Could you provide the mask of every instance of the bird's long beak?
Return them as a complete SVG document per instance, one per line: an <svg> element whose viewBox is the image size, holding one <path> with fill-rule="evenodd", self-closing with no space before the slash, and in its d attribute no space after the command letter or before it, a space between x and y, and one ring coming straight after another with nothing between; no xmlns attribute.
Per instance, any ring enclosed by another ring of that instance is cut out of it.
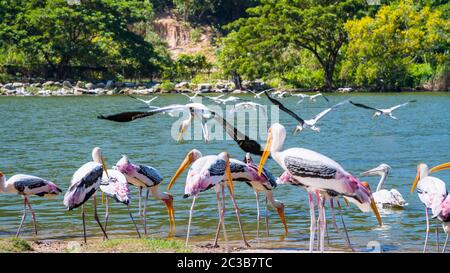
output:
<svg viewBox="0 0 450 273"><path fill-rule="evenodd" d="M361 173L360 175L362 176L366 176L375 175L377 174L377 172L381 171L380 168L376 167L374 168Z"/></svg>
<svg viewBox="0 0 450 273"><path fill-rule="evenodd" d="M272 145L272 131L269 129L267 140L262 157L261 156L258 172L259 177L261 174L265 163L270 154L270 150Z"/></svg>
<svg viewBox="0 0 450 273"><path fill-rule="evenodd" d="M371 190L369 185L368 182L362 182L363 186L365 186L369 191L371 195L370 197L371 201L370 205L372 209L376 216L378 222L381 228L382 224L382 221L378 210L375 202L373 198Z"/></svg>
<svg viewBox="0 0 450 273"><path fill-rule="evenodd" d="M430 169L429 173L431 174L432 173L444 170L450 169L450 162L446 162L448 163L441 164Z"/></svg>
<svg viewBox="0 0 450 273"><path fill-rule="evenodd" d="M193 155L190 151L186 156L184 160L181 164L173 177L170 182L167 188L168 192L169 191L176 180L189 166L193 161Z"/></svg>
<svg viewBox="0 0 450 273"><path fill-rule="evenodd" d="M163 201L167 209L168 213L169 220L170 226L170 231L171 233L175 233L176 229L176 225L175 221L173 203L173 197L172 197L168 199L164 199Z"/></svg>
<svg viewBox="0 0 450 273"><path fill-rule="evenodd" d="M284 207L280 208L277 208L277 210L279 217L282 222L284 226L286 236L288 233L288 228L287 223L285 217L284 211Z"/></svg>
<svg viewBox="0 0 450 273"><path fill-rule="evenodd" d="M234 185L231 173L229 158L227 158L226 163L226 168L225 170L226 174L230 189L233 195L234 193Z"/></svg>
<svg viewBox="0 0 450 273"><path fill-rule="evenodd" d="M418 164L417 169L417 173L412 186L411 189L411 193L413 193L417 185L419 180L420 180L420 169Z"/></svg>
<svg viewBox="0 0 450 273"><path fill-rule="evenodd" d="M104 158L102 157L101 156L101 161L103 169L105 172L109 180L109 175L107 169Z"/></svg>

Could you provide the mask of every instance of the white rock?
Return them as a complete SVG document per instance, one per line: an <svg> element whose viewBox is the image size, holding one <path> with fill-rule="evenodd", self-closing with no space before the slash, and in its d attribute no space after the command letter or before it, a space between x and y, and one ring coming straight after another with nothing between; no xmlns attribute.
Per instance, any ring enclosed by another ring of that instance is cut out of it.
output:
<svg viewBox="0 0 450 273"><path fill-rule="evenodd" d="M41 85L45 87L53 85L56 83L53 81L47 81Z"/></svg>
<svg viewBox="0 0 450 273"><path fill-rule="evenodd" d="M69 89L73 88L72 84L68 81L63 81L62 86L66 88L70 88Z"/></svg>
<svg viewBox="0 0 450 273"><path fill-rule="evenodd" d="M88 82L85 86L85 88L90 90L93 89L94 89L94 84L89 82L89 84Z"/></svg>

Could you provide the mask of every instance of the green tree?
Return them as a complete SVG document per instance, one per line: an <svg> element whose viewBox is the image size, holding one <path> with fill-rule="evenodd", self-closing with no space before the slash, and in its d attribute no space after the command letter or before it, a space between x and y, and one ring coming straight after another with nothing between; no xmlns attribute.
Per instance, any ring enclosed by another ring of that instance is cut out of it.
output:
<svg viewBox="0 0 450 273"><path fill-rule="evenodd" d="M347 35L343 25L346 21L362 14L367 6L364 0L329 1L321 0L310 0L306 1L296 0L263 0L259 6L247 10L251 16L246 19L240 19L230 25L232 31L223 41L223 46L219 58L225 71L237 71L243 75L250 78L270 73L275 69L284 69L283 56L286 56L286 52L291 52L290 57L301 56L300 51L306 50L312 54L322 70L324 77L323 82L325 89L332 89L336 66L339 62L341 57L341 48L347 41Z"/></svg>
<svg viewBox="0 0 450 273"><path fill-rule="evenodd" d="M341 77L347 79L361 86L374 86L386 90L396 90L404 86L415 86L431 78L440 66L448 66L448 51L450 43L449 32L450 26L449 21L444 19L442 13L438 10L433 10L426 6L422 8L416 8L412 0L404 0L381 7L374 18L368 16L357 20L348 21L345 26L349 36L349 43L346 51L347 57L342 67Z"/></svg>
<svg viewBox="0 0 450 273"><path fill-rule="evenodd" d="M42 1L38 0L18 0L14 1L0 1L0 9L3 13L0 34L1 46L3 53L14 47L25 56L32 57L32 61L42 63L49 67L58 77L64 77L69 66L106 67L113 72L118 67L125 67L138 70L144 73L149 73L159 70L158 63L159 56L155 52L153 46L140 35L133 30L133 26L141 22L149 22L152 17L152 7L147 1L83 0L78 4L70 4L65 0Z"/></svg>

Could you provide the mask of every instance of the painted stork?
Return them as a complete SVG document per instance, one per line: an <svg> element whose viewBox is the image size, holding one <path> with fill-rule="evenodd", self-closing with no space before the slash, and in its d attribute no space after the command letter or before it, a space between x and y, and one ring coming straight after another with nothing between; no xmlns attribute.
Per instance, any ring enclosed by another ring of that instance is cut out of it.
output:
<svg viewBox="0 0 450 273"><path fill-rule="evenodd" d="M382 115L389 117L393 119L398 119L397 117L393 116L392 112L397 109L404 106L408 105L410 103L416 102L416 100L411 100L411 101L401 104L394 106L390 108L382 109L384 108L376 108L359 103L357 103L350 101L350 103L357 107L358 107L375 111L372 117L372 118L376 118Z"/></svg>
<svg viewBox="0 0 450 273"><path fill-rule="evenodd" d="M246 240L242 226L238 207L233 194L234 190L233 182L230 167L230 158L227 152L223 152L218 155L212 155L202 156L201 152L195 149L193 149L188 153L171 180L167 189L169 190L180 175L192 164L188 172L186 180L184 198L192 197L193 199L189 215L189 221L186 240L186 245L188 244L193 213L195 202L200 192L203 192L211 188L215 188L219 214L219 222L222 228L227 248L228 250L228 241L224 222L225 204L225 194L224 183L220 183L226 178L228 182L227 186L234 206L243 242L246 247L250 247ZM220 197L220 191L222 194L222 201Z"/></svg>
<svg viewBox="0 0 450 273"><path fill-rule="evenodd" d="M102 154L101 148L95 147L92 152L93 161L87 162L75 172L71 180L71 184L65 195L63 203L69 211L81 206L82 208L83 234L85 243L87 242L85 220L84 204L91 196L93 197L94 217L101 229L106 239L108 239L106 232L99 220L97 210L96 192L102 182L103 171L108 176L107 169Z"/></svg>
<svg viewBox="0 0 450 273"><path fill-rule="evenodd" d="M424 245L423 252L426 252L427 245L429 233L429 209L433 209L433 207L437 205L442 203L448 194L445 182L438 178L429 175L436 172L450 168L450 162L448 163L442 164L430 169L429 169L427 165L423 163L418 164L417 169L417 173L411 188L411 194L417 187L417 193L421 202L425 205L426 223L426 232L425 241Z"/></svg>
<svg viewBox="0 0 450 273"><path fill-rule="evenodd" d="M151 166L133 164L126 155L122 155L122 157L116 164L115 168L123 174L124 174L128 182L139 189L139 213L143 220L144 234L147 235L146 218L146 210L149 194L150 192L154 198L163 202L168 211L170 227L169 235L176 230L173 205L173 196L168 193L159 191L159 185L163 179L159 171ZM143 208L141 211L142 203L142 192L143 188L146 188L146 194Z"/></svg>
<svg viewBox="0 0 450 273"><path fill-rule="evenodd" d="M276 178L269 171L264 168L261 176L258 176L258 166L253 161L249 152L245 157L244 162L236 159L230 159L230 170L233 181L239 181L244 182L254 190L256 199L257 217L257 239L259 235L260 213L259 196L261 192L265 195L266 206L265 221L267 234L269 234L268 223L268 212L267 208L268 202L275 208L284 227L286 235L288 232L288 227L285 219L285 215L284 211L285 207L284 203L273 198L273 190L277 187ZM220 223L219 223L216 234L216 238L214 246L217 246L217 241L220 230ZM223 180L222 182L227 182Z"/></svg>
<svg viewBox="0 0 450 273"><path fill-rule="evenodd" d="M0 172L0 193L15 194L22 195L24 200L24 208L22 218L20 224L16 233L16 237L20 236L21 229L27 214L27 205L32 215L32 218L35 235L37 235L37 227L35 214L32 208L29 200L29 196L35 195L41 197L52 197L57 195L62 192L60 188L56 186L53 182L48 181L39 177L23 174L18 174L11 177L7 180L2 172Z"/></svg>
<svg viewBox="0 0 450 273"><path fill-rule="evenodd" d="M376 203L379 208L402 208L407 205L406 201L398 190L394 189L389 190L383 189L384 184L388 175L389 175L391 168L389 165L383 163L378 166L365 172L361 173L361 176L372 176L377 175L381 177L376 189L373 193L373 197Z"/></svg>
<svg viewBox="0 0 450 273"><path fill-rule="evenodd" d="M282 151L281 149L286 137L286 130L281 124L275 123L270 128L268 133L267 142L259 165L258 174L260 175L267 159L271 153L273 159L286 171L287 171L296 179L316 193L317 198L320 200L320 192L324 191L338 195L342 195L349 201L357 205L360 210L364 212L369 212L372 208L380 225L382 225L381 219L375 203L372 197L371 192L367 185L362 183L355 177L346 171L335 161L323 155L308 149L298 148L292 148ZM319 204L319 220L321 224L318 229L323 233L325 225L325 216ZM315 231L314 220L312 217L314 213L312 208L311 218L310 252L313 248L313 235ZM310 206L313 205L312 199L310 194ZM324 238L324 234L319 237ZM323 245L321 248L323 252Z"/></svg>
<svg viewBox="0 0 450 273"><path fill-rule="evenodd" d="M433 208L433 218L436 218L443 223L442 224L444 230L446 234L446 238L442 252L443 253L445 252L447 245L450 232L450 195L447 195L443 202Z"/></svg>
<svg viewBox="0 0 450 273"><path fill-rule="evenodd" d="M105 221L104 228L106 232L108 224L109 216L109 198L113 199L117 202L125 204L127 208L130 217L134 225L137 232L139 239L141 236L139 230L130 211L129 207L130 201L130 192L127 180L125 176L120 172L116 170L112 169L108 169L107 171L109 175L107 175L105 171L103 172L102 181L103 182L100 186L100 190L106 195L106 200Z"/></svg>

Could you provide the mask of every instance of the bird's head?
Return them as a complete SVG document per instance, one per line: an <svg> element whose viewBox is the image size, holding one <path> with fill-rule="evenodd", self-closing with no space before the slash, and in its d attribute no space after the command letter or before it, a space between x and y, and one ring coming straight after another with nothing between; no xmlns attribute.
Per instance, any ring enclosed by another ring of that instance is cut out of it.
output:
<svg viewBox="0 0 450 273"><path fill-rule="evenodd" d="M298 124L295 128L293 132L294 135L296 135L300 133L301 131L302 133L303 127L301 124Z"/></svg>
<svg viewBox="0 0 450 273"><path fill-rule="evenodd" d="M202 155L200 151L196 149L194 149L189 152L188 152L183 161L180 165L175 174L172 178L167 188L168 192L169 191L179 176L194 162L201 157L202 157Z"/></svg>
<svg viewBox="0 0 450 273"><path fill-rule="evenodd" d="M417 166L417 170L415 180L414 178L413 184L411 188L411 193L413 193L419 182L421 178L428 176L429 172L428 167L425 163L419 163Z"/></svg>
<svg viewBox="0 0 450 273"><path fill-rule="evenodd" d="M380 175L378 176L384 175L390 172L391 168L389 165L383 163L376 167L372 169L366 171L362 173L361 172L361 176L371 176Z"/></svg>
<svg viewBox="0 0 450 273"><path fill-rule="evenodd" d="M163 193L164 197L162 200L166 207L167 208L170 225L170 232L175 232L176 228L174 212L173 203L173 196L170 194L166 192Z"/></svg>

